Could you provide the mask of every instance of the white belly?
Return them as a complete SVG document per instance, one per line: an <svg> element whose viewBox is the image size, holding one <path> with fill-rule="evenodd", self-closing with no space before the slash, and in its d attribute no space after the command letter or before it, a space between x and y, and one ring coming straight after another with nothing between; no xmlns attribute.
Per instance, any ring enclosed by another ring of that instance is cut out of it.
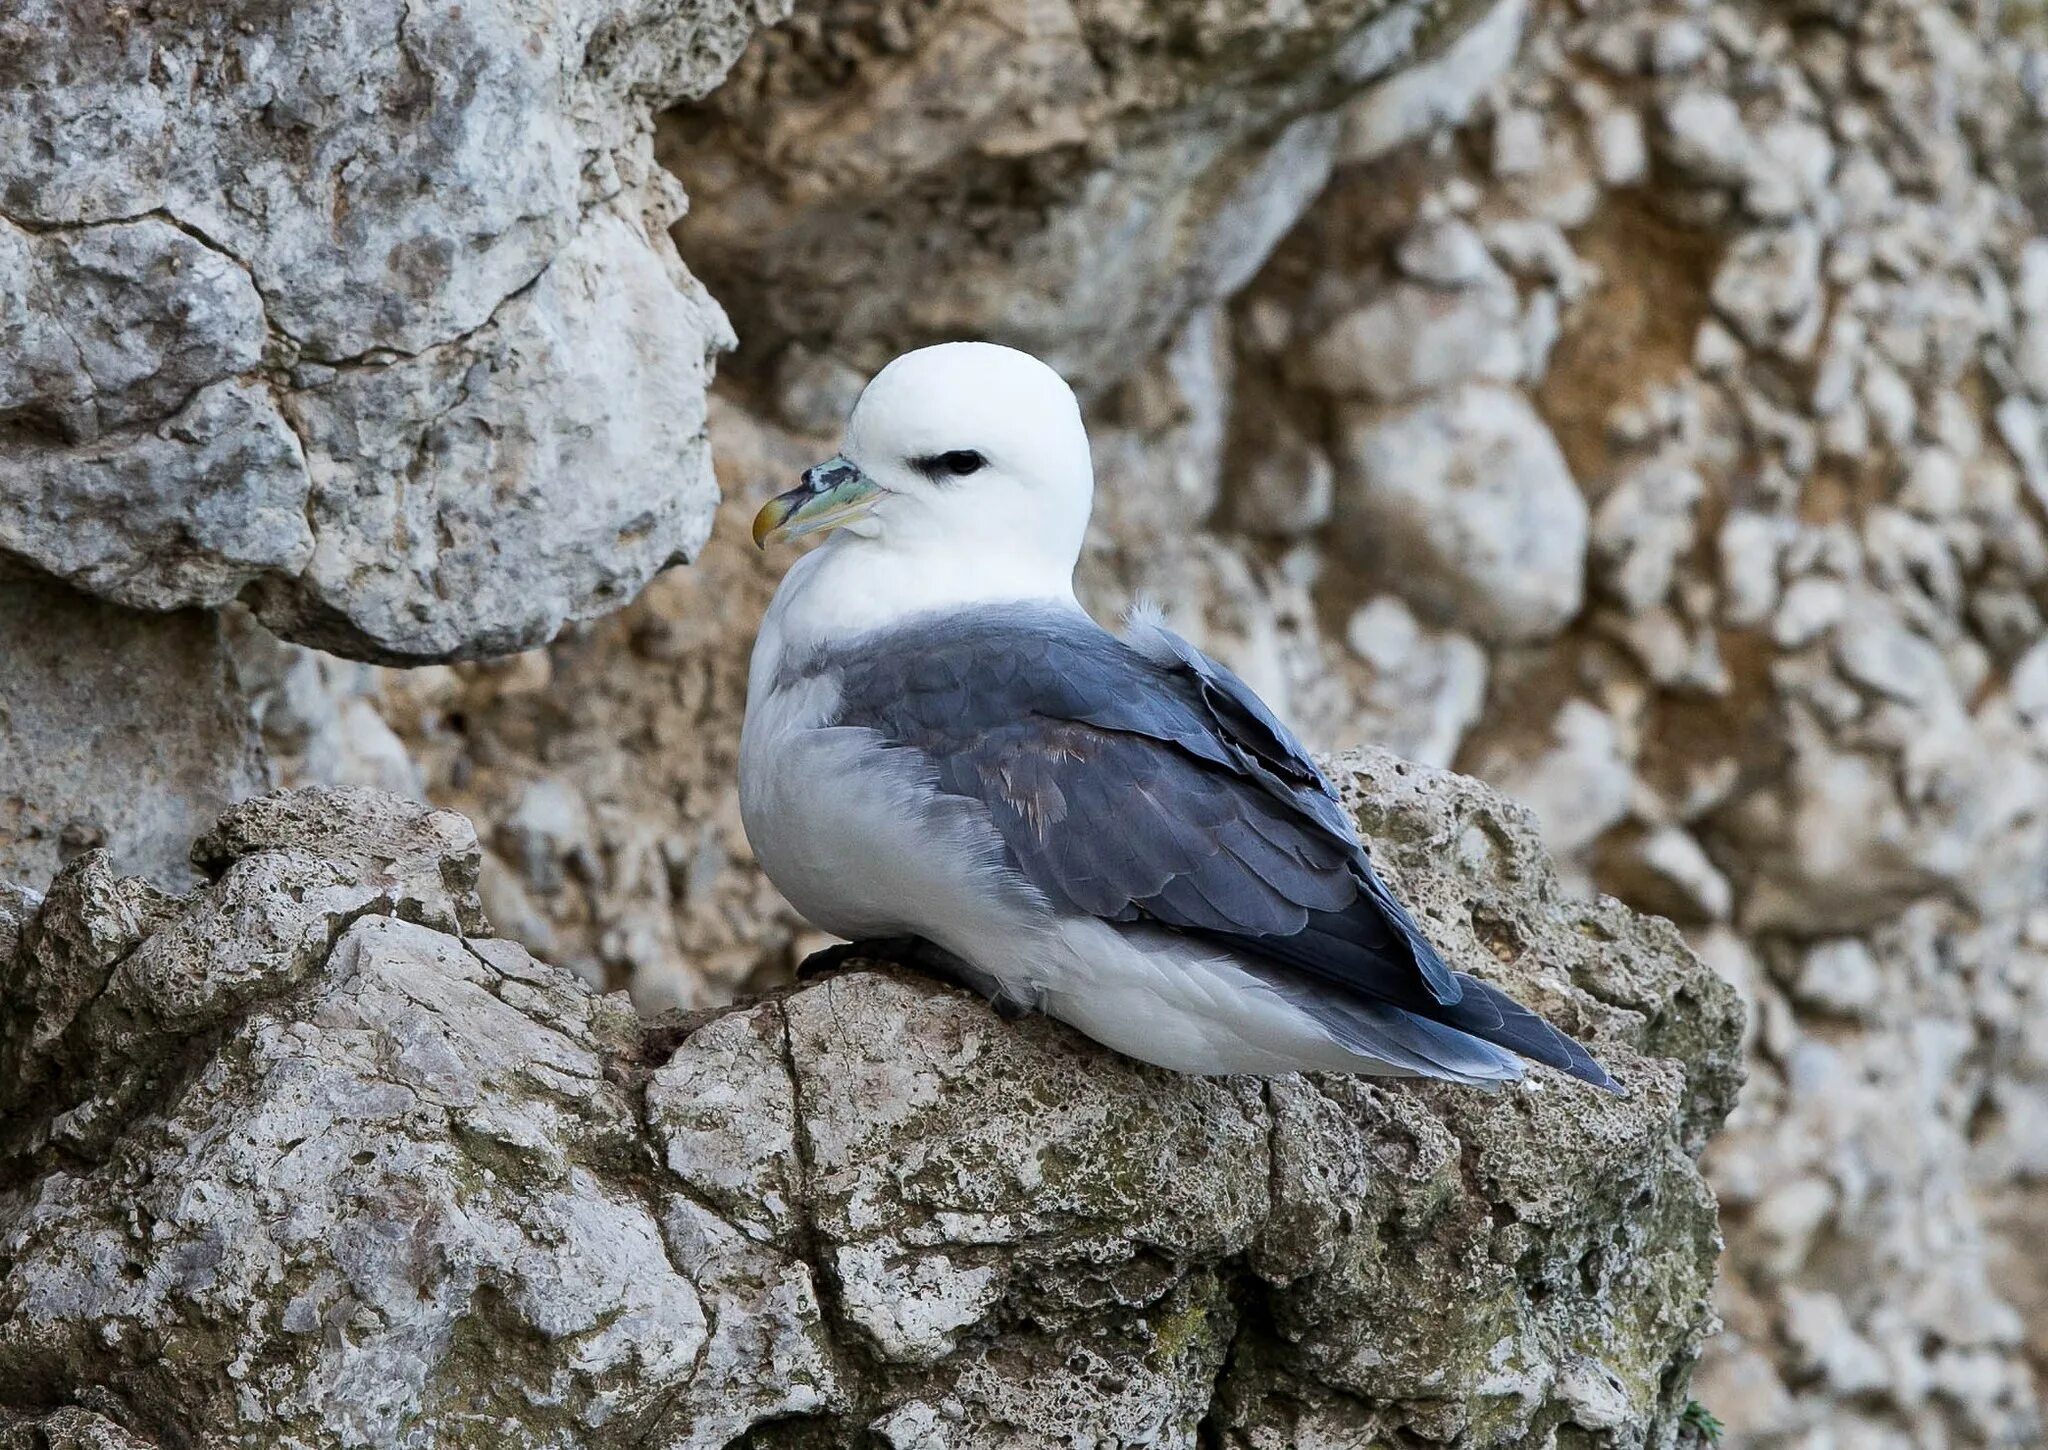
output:
<svg viewBox="0 0 2048 1450"><path fill-rule="evenodd" d="M829 684L813 680L771 692L749 710L742 738L740 776L743 825L764 871L796 910L820 929L851 939L918 934L970 960L994 936L1032 933L1031 915L1017 911L1029 889L1003 865L999 840L978 804L936 794L915 751L884 749L869 731L820 725L832 706Z"/></svg>

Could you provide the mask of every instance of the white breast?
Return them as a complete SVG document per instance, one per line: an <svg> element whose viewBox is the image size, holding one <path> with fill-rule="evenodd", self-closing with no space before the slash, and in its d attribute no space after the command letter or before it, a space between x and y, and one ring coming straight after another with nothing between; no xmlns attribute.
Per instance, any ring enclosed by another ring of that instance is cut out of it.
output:
<svg viewBox="0 0 2048 1450"><path fill-rule="evenodd" d="M820 929L852 940L918 934L966 958L979 957L991 939L1028 935L1049 916L1043 900L1004 864L1000 839L980 804L937 792L930 763L912 749L890 749L870 730L829 725L838 699L829 674L795 681L778 680L780 644L770 619L759 642L741 744L740 789L743 824L765 872L797 911ZM763 669L762 649L777 652Z"/></svg>

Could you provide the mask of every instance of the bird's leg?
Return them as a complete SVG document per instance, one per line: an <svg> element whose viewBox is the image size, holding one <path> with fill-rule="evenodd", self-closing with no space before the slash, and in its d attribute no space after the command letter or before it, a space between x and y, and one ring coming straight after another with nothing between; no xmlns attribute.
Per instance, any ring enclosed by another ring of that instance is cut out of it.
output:
<svg viewBox="0 0 2048 1450"><path fill-rule="evenodd" d="M1043 1011L1042 1005L1034 1001L1026 1001L1014 996L1006 989L998 988L990 999L991 1008L1003 1021L1017 1021Z"/></svg>

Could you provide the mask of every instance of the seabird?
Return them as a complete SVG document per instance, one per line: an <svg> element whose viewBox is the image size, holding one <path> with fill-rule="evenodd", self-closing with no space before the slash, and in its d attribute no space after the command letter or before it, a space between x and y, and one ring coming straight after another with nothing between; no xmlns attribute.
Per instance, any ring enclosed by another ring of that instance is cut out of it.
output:
<svg viewBox="0 0 2048 1450"><path fill-rule="evenodd" d="M789 569L765 615L752 658L739 771L744 828L769 878L808 921L850 941L911 938L1003 1009L1043 1011L1128 1057L1190 1074L1266 1074L1319 1070L1497 1084L1522 1078L1524 1056L1618 1092L1584 1048L1497 989L1452 969L1377 875L1329 779L1244 681L1145 614L1134 615L1122 637L1102 628L1078 604L1071 584L1094 500L1090 449L1075 394L1053 369L1016 349L965 341L920 349L890 362L858 397L839 452L758 513L757 544L834 531Z"/></svg>

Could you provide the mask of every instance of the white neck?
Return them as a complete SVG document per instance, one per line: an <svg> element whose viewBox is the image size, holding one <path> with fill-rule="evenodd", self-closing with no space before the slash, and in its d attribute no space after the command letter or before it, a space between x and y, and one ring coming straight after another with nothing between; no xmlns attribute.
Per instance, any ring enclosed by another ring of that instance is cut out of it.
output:
<svg viewBox="0 0 2048 1450"><path fill-rule="evenodd" d="M1063 567L1020 550L1000 553L910 544L841 533L795 563L787 573L763 622L762 643L795 653L861 635L922 613L987 603L1038 601L1079 609L1073 590L1071 562Z"/></svg>

